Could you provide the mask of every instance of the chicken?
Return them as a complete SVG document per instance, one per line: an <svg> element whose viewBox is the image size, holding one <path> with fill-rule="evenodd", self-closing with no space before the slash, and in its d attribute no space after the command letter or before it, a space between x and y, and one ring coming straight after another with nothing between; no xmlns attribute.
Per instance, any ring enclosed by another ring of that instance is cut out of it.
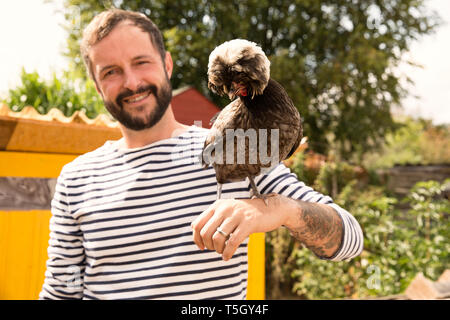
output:
<svg viewBox="0 0 450 320"><path fill-rule="evenodd" d="M267 195L263 195L258 191L254 178L290 156L298 147L302 138L302 126L300 114L290 98L282 86L270 77L270 62L261 48L254 43L243 39L235 39L224 43L214 49L209 56L208 73L208 88L220 96L227 94L232 101L215 118L205 141L201 159L204 168L211 164L215 170L218 184L217 198L221 197L223 183L249 179L252 197L262 198L267 205ZM239 139L238 132L244 132L244 139ZM258 142L252 139L252 133L256 133ZM265 131L259 129L266 129L267 134L261 134ZM269 162L265 156L270 157Z"/></svg>

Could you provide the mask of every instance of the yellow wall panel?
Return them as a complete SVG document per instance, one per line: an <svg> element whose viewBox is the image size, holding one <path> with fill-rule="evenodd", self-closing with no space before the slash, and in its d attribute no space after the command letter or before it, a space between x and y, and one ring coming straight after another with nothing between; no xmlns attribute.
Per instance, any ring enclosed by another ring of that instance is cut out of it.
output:
<svg viewBox="0 0 450 320"><path fill-rule="evenodd" d="M35 210L31 211L0 211L0 299L37 299L44 280L45 268L49 235L49 221L51 214L49 210ZM0 151L0 177L20 177L57 178L63 166L74 159L78 155L55 154L22 152ZM256 300L265 299L264 233L250 235L248 253L248 276L247 299Z"/></svg>
<svg viewBox="0 0 450 320"><path fill-rule="evenodd" d="M53 154L21 152L16 152L0 151L0 177L29 177L50 178L54 178L58 177L63 166L77 157L77 155Z"/></svg>
<svg viewBox="0 0 450 320"><path fill-rule="evenodd" d="M42 210L35 210L31 211L0 211L0 299L37 299L44 280L45 267L45 263L47 259L47 250L49 235L49 222L51 215L50 211Z"/></svg>
<svg viewBox="0 0 450 320"><path fill-rule="evenodd" d="M248 246L248 274L247 297L248 300L265 300L265 233L255 233L250 236Z"/></svg>

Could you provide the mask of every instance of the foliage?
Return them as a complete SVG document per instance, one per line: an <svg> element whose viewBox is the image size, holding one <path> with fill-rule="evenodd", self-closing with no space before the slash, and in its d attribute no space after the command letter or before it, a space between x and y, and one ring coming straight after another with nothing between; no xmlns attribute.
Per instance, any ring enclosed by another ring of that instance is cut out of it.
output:
<svg viewBox="0 0 450 320"><path fill-rule="evenodd" d="M427 122L427 127L426 125L425 130L421 136L419 142L420 152L423 158L422 163L425 164L437 164L450 163L450 125L446 125L434 126L429 122Z"/></svg>
<svg viewBox="0 0 450 320"><path fill-rule="evenodd" d="M313 151L326 154L330 145L335 146L344 159L354 152L363 153L376 146L386 133L395 127L390 114L391 105L397 104L406 92L394 70L401 60L402 53L408 50L412 41L432 32L440 22L436 13L430 13L425 9L425 0L370 0L366 1L326 0L319 1L299 0L288 2L280 0L269 1L265 0L230 1L156 0L125 1L64 0L64 11L67 22L66 28L69 34L67 55L72 58L73 66L80 75L84 73L78 47L82 30L96 13L110 7L116 7L142 12L151 18L163 31L167 47L176 62L172 81L174 88L191 84L219 104L224 105L227 101L211 95L206 86L206 76L208 57L213 48L224 41L240 37L259 43L272 61L272 77L279 81L286 89L304 118L305 135L309 136Z"/></svg>
<svg viewBox="0 0 450 320"><path fill-rule="evenodd" d="M358 181L358 185L362 186L367 183L367 177L366 172L362 168L351 165L346 162L340 162L328 161L321 167L318 175L313 185L314 189L320 192L325 194L329 194L332 198L336 197L341 190L349 183L354 181Z"/></svg>
<svg viewBox="0 0 450 320"><path fill-rule="evenodd" d="M308 184L309 181L314 182L310 180L309 179L307 175L309 170L306 170L304 163L305 157L305 156L304 152L297 152L293 154L292 162L289 166L294 174L296 174L297 178L301 181L303 181Z"/></svg>
<svg viewBox="0 0 450 320"><path fill-rule="evenodd" d="M51 81L46 81L40 77L37 72L32 72L28 73L22 68L21 77L21 85L9 90L7 97L3 102L10 106L13 111L20 111L26 106L33 106L40 114L46 114L50 109L55 107L61 110L65 116L70 116L77 110L84 110L89 118L93 118L100 113L104 113L104 106L101 98L97 93L93 81L82 81L73 78L69 72L64 73L63 77L59 77L54 73Z"/></svg>
<svg viewBox="0 0 450 320"><path fill-rule="evenodd" d="M293 259L293 254L294 248L301 247L301 245L298 241L294 241L287 228L280 228L266 234L266 258L266 268L265 272L267 276L266 279L266 290L268 299L286 299L296 295L291 292L295 282L291 275L295 269L295 262Z"/></svg>
<svg viewBox="0 0 450 320"><path fill-rule="evenodd" d="M309 144L305 144L305 146L300 148L296 150L292 156L288 159L283 161L286 166L291 168L291 171L296 174L298 179L303 182L307 185L313 185L326 159L326 157L320 154L315 153L311 150L307 150Z"/></svg>
<svg viewBox="0 0 450 320"><path fill-rule="evenodd" d="M357 298L372 296L383 296L402 293L416 274L420 272L435 281L445 269L450 267L450 245L447 240L450 236L450 203L441 196L444 187L450 180L443 183L432 181L417 183L403 201L409 205L409 209L405 211L396 208L398 200L387 196L381 186L358 187L357 180L352 180L344 187L334 201L353 214L363 228L364 238L364 249L361 255L348 262L331 262L318 259L308 249L304 248L279 230L267 234L268 260L268 290L275 288L275 296L269 298L283 297L282 289L290 286L291 290L301 298L316 299ZM273 284L275 280L282 284L278 287Z"/></svg>
<svg viewBox="0 0 450 320"><path fill-rule="evenodd" d="M400 126L397 130L391 133L387 134L385 141L379 151L365 155L363 162L366 167L377 168L388 168L395 165L418 164L439 164L450 163L450 126L446 125L435 126L429 121L421 119L416 120L407 118L398 122Z"/></svg>

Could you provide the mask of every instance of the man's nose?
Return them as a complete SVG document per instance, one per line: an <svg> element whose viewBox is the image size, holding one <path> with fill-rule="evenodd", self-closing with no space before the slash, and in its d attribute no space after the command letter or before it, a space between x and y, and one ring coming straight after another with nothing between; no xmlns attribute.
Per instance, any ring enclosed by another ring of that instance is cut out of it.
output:
<svg viewBox="0 0 450 320"><path fill-rule="evenodd" d="M138 89L140 81L136 74L135 74L131 71L127 71L125 72L124 87L132 91L136 91Z"/></svg>

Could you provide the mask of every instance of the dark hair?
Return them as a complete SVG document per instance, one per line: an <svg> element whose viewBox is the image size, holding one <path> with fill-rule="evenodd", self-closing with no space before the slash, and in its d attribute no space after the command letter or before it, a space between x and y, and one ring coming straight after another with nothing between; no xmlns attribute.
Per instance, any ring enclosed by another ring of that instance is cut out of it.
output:
<svg viewBox="0 0 450 320"><path fill-rule="evenodd" d="M122 21L130 21L144 32L149 34L151 42L159 52L164 64L165 53L165 49L162 35L159 29L148 17L141 13L117 9L110 9L95 16L83 32L83 37L81 41L80 48L82 57L90 77L95 81L92 65L89 56L89 52L91 47L99 42L104 38Z"/></svg>

